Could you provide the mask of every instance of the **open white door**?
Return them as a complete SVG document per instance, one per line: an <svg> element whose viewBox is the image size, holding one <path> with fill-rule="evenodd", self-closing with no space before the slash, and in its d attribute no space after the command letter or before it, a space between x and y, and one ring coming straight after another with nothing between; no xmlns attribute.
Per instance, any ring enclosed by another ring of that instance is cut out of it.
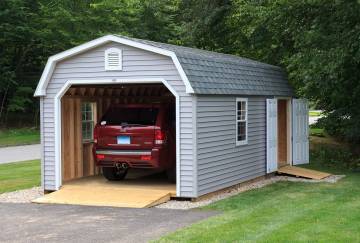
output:
<svg viewBox="0 0 360 243"><path fill-rule="evenodd" d="M308 101L301 99L293 99L292 106L292 132L293 140L292 138L293 160L293 165L305 164L309 163L309 139L308 141L309 133L309 118Z"/></svg>
<svg viewBox="0 0 360 243"><path fill-rule="evenodd" d="M267 173L271 173L277 170L278 158L277 153L278 155L277 146L278 141L277 134L277 99L267 99L267 127L266 131L267 137L266 135L267 145Z"/></svg>

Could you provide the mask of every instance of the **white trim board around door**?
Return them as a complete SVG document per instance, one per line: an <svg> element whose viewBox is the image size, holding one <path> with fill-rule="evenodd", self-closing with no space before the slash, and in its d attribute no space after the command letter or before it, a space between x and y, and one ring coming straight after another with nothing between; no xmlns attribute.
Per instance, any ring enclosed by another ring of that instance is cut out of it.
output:
<svg viewBox="0 0 360 243"><path fill-rule="evenodd" d="M59 190L62 184L61 167L62 162L61 153L61 99L66 92L72 85L77 84L87 85L88 84L135 84L133 83L139 84L160 83L164 84L175 97L176 101L176 193L179 198L180 196L180 132L180 105L179 96L177 92L171 87L165 79L155 79L144 78L140 79L115 79L93 80L68 80L54 98L55 124L55 184L56 190Z"/></svg>

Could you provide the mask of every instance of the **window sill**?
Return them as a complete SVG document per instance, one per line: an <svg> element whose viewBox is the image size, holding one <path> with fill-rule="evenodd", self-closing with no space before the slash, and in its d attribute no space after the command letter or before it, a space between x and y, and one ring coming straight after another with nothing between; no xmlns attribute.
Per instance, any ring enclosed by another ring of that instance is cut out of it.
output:
<svg viewBox="0 0 360 243"><path fill-rule="evenodd" d="M248 143L248 141L246 140L242 141L236 141L236 146L238 146L247 145Z"/></svg>
<svg viewBox="0 0 360 243"><path fill-rule="evenodd" d="M83 140L82 143L85 144L91 144L95 142L92 140Z"/></svg>

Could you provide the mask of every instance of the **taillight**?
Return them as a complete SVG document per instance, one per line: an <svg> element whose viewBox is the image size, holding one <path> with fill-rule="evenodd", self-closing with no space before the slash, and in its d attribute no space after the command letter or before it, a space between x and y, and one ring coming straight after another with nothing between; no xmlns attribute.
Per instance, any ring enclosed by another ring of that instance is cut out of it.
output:
<svg viewBox="0 0 360 243"><path fill-rule="evenodd" d="M101 154L97 154L96 157L99 161L100 160L105 158L105 155Z"/></svg>
<svg viewBox="0 0 360 243"><path fill-rule="evenodd" d="M147 161L151 160L151 155L142 155L140 159L143 160Z"/></svg>
<svg viewBox="0 0 360 243"><path fill-rule="evenodd" d="M159 130L155 130L155 144L164 144L165 142L166 136L165 138L165 133L163 131Z"/></svg>
<svg viewBox="0 0 360 243"><path fill-rule="evenodd" d="M98 141L98 130L96 126L94 129L93 135L94 139L94 140L95 145Z"/></svg>

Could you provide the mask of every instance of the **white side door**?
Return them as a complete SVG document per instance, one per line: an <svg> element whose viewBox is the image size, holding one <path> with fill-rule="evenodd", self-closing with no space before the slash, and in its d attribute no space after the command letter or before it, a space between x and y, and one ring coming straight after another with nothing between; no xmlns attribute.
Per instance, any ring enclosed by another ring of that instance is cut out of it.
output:
<svg viewBox="0 0 360 243"><path fill-rule="evenodd" d="M305 164L309 164L309 113L308 104L307 100L299 99L293 99L292 106L292 133L293 139L292 137L293 159L293 165Z"/></svg>
<svg viewBox="0 0 360 243"><path fill-rule="evenodd" d="M267 123L266 133L267 149L267 173L271 173L277 170L278 158L278 148L277 143L278 145L277 124L277 99L267 99L267 119L266 117Z"/></svg>

